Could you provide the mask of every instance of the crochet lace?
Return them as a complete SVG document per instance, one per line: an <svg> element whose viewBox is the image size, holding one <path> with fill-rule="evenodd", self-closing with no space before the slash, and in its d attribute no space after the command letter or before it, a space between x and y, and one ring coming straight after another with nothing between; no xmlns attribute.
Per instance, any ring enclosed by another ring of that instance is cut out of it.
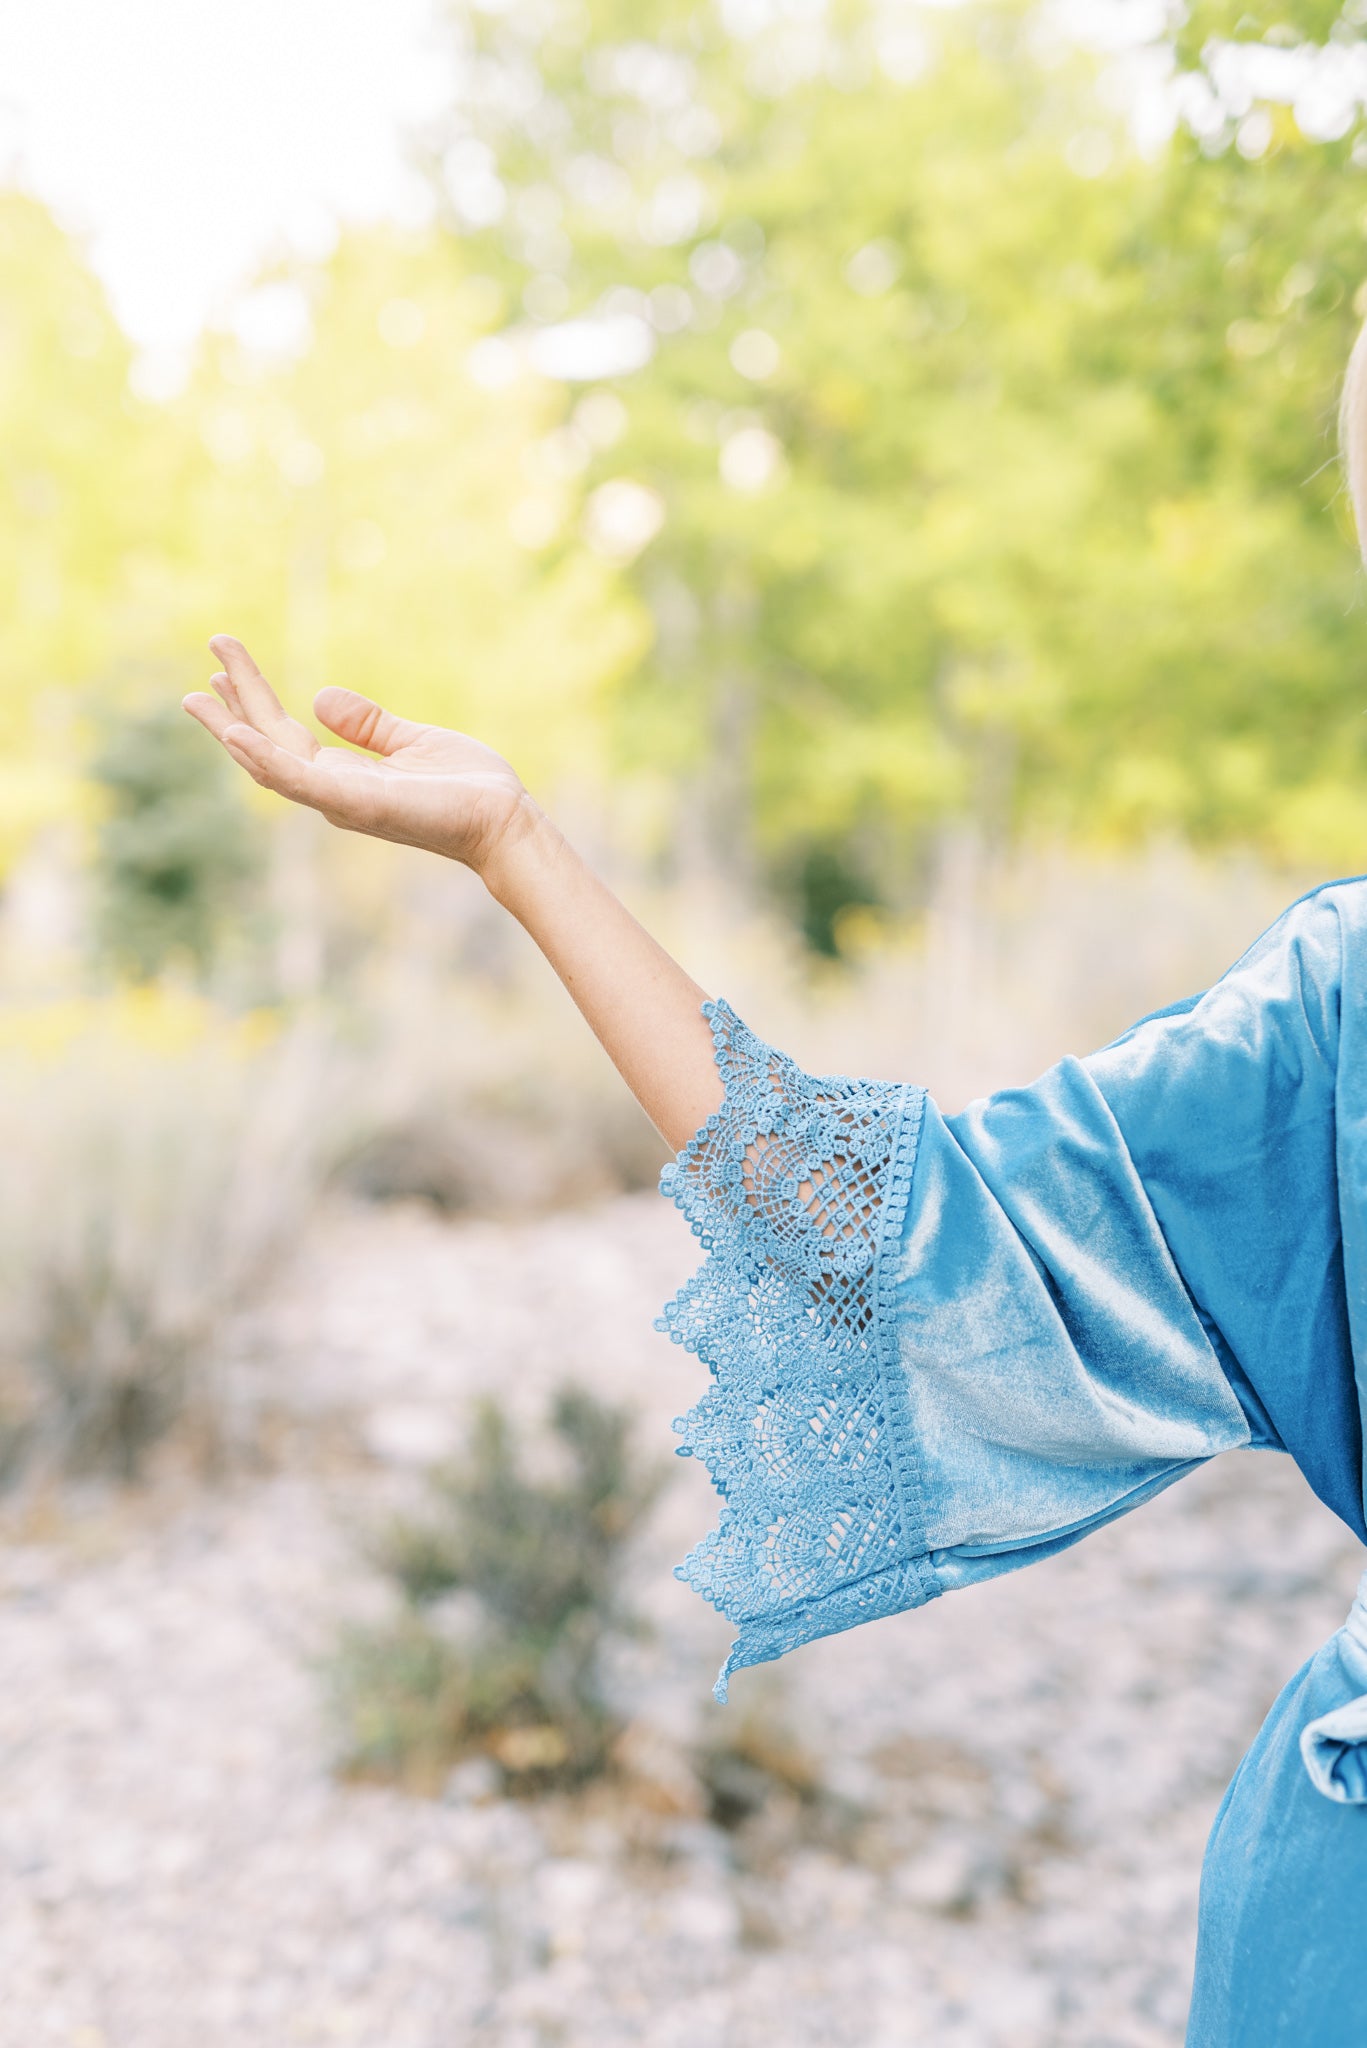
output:
<svg viewBox="0 0 1367 2048"><path fill-rule="evenodd" d="M906 1085L811 1076L757 1039L723 1002L707 1003L725 1102L662 1175L661 1186L683 1213L709 1256L656 1324L710 1367L714 1384L675 1428L685 1439L679 1455L701 1458L724 1502L719 1523L676 1571L740 1630L716 1686L722 1700L730 1673L862 1621L920 1604L937 1592L916 1497L916 1460L896 1349L884 1247L897 1250L925 1097Z"/></svg>

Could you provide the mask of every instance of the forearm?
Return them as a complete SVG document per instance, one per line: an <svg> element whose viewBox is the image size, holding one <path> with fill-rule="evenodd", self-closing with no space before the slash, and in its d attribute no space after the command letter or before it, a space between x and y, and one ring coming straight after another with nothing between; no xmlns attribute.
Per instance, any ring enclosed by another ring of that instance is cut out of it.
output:
<svg viewBox="0 0 1367 2048"><path fill-rule="evenodd" d="M722 1101L709 1027L700 1010L706 995L591 870L546 816L530 804L515 828L507 832L480 871L491 894L522 924L554 969L633 1094L672 1149L679 1150Z"/></svg>

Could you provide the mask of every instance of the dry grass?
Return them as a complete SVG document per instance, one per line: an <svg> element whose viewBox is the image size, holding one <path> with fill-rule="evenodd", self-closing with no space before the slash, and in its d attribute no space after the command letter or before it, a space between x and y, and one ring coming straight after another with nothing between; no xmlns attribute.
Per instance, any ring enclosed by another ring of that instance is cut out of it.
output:
<svg viewBox="0 0 1367 2048"><path fill-rule="evenodd" d="M896 927L856 926L848 969L811 971L771 927L729 919L724 892L713 903L685 904L673 918L678 944L707 985L727 997L753 1027L813 1071L915 1078L949 1111L996 1087L1023 1084L1065 1053L1082 1054L1103 1044L1140 1016L1209 985L1314 878L1272 872L1247 859L1202 860L1180 847L1156 847L1143 857L1094 855L1044 848L995 862L968 836L946 847L938 880L923 916Z"/></svg>
<svg viewBox="0 0 1367 2048"><path fill-rule="evenodd" d="M167 1432L192 1428L211 1446L232 1436L214 1366L224 1320L250 1304L271 1264L287 1258L324 1185L337 1182L366 1200L423 1199L450 1213L523 1214L653 1183L664 1152L544 965L472 885L434 900L429 865L404 869L347 985L288 1020L233 1019L167 990L0 1012L0 1475L100 1471L132 1479ZM969 839L947 849L928 911L913 925L853 932L849 965L817 968L773 920L743 915L725 887L631 899L709 988L725 994L758 1031L815 1070L915 1077L949 1109L992 1087L1025 1081L1065 1051L1085 1052L1143 1013L1209 982L1305 884L1235 861L1204 863L1176 848L1122 861L1043 852L994 866ZM405 900L406 874L430 893Z"/></svg>

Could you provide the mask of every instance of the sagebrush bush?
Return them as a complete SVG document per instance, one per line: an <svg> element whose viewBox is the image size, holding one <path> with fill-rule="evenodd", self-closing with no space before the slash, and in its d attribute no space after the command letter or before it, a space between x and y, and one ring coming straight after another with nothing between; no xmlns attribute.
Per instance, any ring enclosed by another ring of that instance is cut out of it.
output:
<svg viewBox="0 0 1367 2048"><path fill-rule="evenodd" d="M627 1547L658 1496L664 1473L638 1463L632 1451L628 1414L581 1389L565 1388L553 1402L550 1431L558 1470L530 1473L505 1410L494 1400L479 1404L465 1453L432 1476L424 1512L396 1520L373 1541L374 1558L401 1596L401 1614L388 1625L346 1630L328 1673L341 1734L343 1768L353 1775L391 1777L418 1789L434 1790L454 1761L473 1750L492 1756L513 1786L527 1788L581 1781L604 1768L617 1727L603 1690L602 1653L609 1637L636 1627L622 1596ZM441 1609L463 1595L462 1626L454 1627Z"/></svg>
<svg viewBox="0 0 1367 2048"><path fill-rule="evenodd" d="M96 1003L9 1016L0 1050L0 1146L8 1166L0 1186L0 1467L12 1476L102 1472L126 1480L137 1478L151 1449L173 1425L191 1416L211 1437L219 1422L213 1379L215 1341L225 1318L248 1303L270 1265L289 1250L311 1208L328 1167L321 1104L328 1085L329 1049L307 1026L282 1031L261 1020L224 1021L197 1000L147 989Z"/></svg>

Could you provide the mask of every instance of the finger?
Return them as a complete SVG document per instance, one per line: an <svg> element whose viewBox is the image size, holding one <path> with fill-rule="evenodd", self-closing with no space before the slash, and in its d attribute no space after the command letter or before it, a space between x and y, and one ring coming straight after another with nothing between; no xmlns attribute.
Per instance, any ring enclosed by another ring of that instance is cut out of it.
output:
<svg viewBox="0 0 1367 2048"><path fill-rule="evenodd" d="M251 724L229 723L222 735L224 747L259 784L295 802L314 808L321 808L332 783L312 762L304 761L260 732Z"/></svg>
<svg viewBox="0 0 1367 2048"><path fill-rule="evenodd" d="M362 695L336 686L329 686L317 694L313 708L321 722L340 737L357 746L386 756L413 742L423 730L421 726L398 717Z"/></svg>
<svg viewBox="0 0 1367 2048"><path fill-rule="evenodd" d="M183 708L200 723L218 740L224 740L226 732L235 722L229 711L215 698L203 692L189 693L182 701Z"/></svg>
<svg viewBox="0 0 1367 2048"><path fill-rule="evenodd" d="M232 636L216 635L210 641L210 647L222 662L244 713L244 721L299 758L309 760L318 750L318 743L312 734L286 712L269 684L244 646Z"/></svg>
<svg viewBox="0 0 1367 2048"><path fill-rule="evenodd" d="M251 723L236 689L225 672L220 671L210 677L210 685L217 693L233 718L238 722Z"/></svg>

